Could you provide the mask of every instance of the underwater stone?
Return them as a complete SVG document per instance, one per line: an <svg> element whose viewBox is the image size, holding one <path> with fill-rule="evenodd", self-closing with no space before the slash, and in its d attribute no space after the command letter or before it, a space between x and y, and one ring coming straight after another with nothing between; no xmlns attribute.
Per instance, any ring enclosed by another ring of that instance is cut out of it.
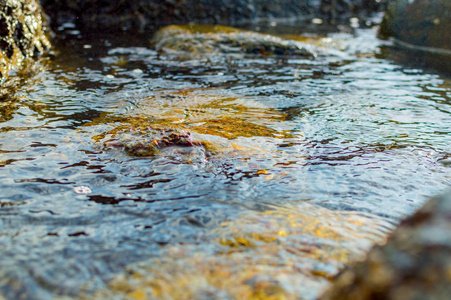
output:
<svg viewBox="0 0 451 300"><path fill-rule="evenodd" d="M154 156L162 152L163 149L171 147L191 147L200 146L202 144L192 141L190 132L166 128L154 128L148 127L146 128L140 128L136 129L130 128L121 130L115 134L115 138L106 142L105 145L108 148L121 148L128 154L134 156Z"/></svg>
<svg viewBox="0 0 451 300"><path fill-rule="evenodd" d="M345 299L349 300L380 299L448 299L451 294L451 237L449 233L451 229L451 190L444 195L429 200L426 205L409 218L405 219L393 233L385 246L376 246L369 253L365 261L359 263L341 273L333 283L333 287L322 296L321 300L336 300Z"/></svg>
<svg viewBox="0 0 451 300"><path fill-rule="evenodd" d="M206 55L231 54L253 54L267 56L296 56L311 57L315 56L313 52L306 48L312 46L291 40L287 40L279 37L220 25L172 25L160 29L155 35L153 41L156 50L161 54L172 54L181 55L185 54L187 58L198 57L203 57Z"/></svg>
<svg viewBox="0 0 451 300"><path fill-rule="evenodd" d="M156 125L152 126L140 127L133 126L127 127L121 126L93 138L99 142L103 150L120 150L126 154L131 156L152 158L163 157L169 158L180 163L204 163L209 162L211 158L221 159L226 159L251 153L263 153L269 150L242 143L242 142L235 140L233 142L226 138L219 136L199 133L181 128L173 128Z"/></svg>
<svg viewBox="0 0 451 300"><path fill-rule="evenodd" d="M2 84L9 71L14 70L22 69L26 63L34 60L36 56L42 54L50 48L50 43L46 35L47 29L41 13L41 8L37 0L26 0L22 1L16 0L8 0L0 2L0 81Z"/></svg>

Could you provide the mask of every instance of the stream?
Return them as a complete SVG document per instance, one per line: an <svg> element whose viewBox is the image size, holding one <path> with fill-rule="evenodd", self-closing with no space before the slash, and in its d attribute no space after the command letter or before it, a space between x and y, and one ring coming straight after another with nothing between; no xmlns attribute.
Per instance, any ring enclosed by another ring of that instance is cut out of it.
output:
<svg viewBox="0 0 451 300"><path fill-rule="evenodd" d="M347 28L343 30L301 30L302 25L272 25L251 28L310 43L330 53L312 58L253 55L176 58L158 53L150 45L151 36L88 35L68 23L61 27L53 54L39 62L45 70L30 78L15 94L0 102L0 299L85 299L316 299L330 284L329 280L347 265L364 257L369 248L376 243L383 244L400 219L413 213L430 197L445 191L451 182L451 78L405 60L402 52L377 38L376 28ZM149 128L178 128L204 144L191 151L171 147L153 156L133 156L118 147L108 147L121 132L130 135Z"/></svg>

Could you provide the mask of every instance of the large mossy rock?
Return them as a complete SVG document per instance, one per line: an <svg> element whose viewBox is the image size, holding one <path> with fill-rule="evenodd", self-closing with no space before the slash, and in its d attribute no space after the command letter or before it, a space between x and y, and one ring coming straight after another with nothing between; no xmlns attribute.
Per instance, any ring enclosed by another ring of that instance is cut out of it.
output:
<svg viewBox="0 0 451 300"><path fill-rule="evenodd" d="M451 53L451 0L394 0L390 4L382 22L380 31L380 35L386 38L393 37L402 42L415 46L426 47L445 50Z"/></svg>
<svg viewBox="0 0 451 300"><path fill-rule="evenodd" d="M336 279L332 288L320 300L367 300L372 299L403 300L424 299L433 300L450 299L451 289L451 190L445 195L431 200L415 214L402 222L399 227L392 235L385 246L377 246L371 250L366 260L345 271Z"/></svg>
<svg viewBox="0 0 451 300"><path fill-rule="evenodd" d="M37 0L1 0L0 5L0 81L2 83L11 70L21 69L24 64L43 53L51 46L46 35L46 27L41 14L41 8Z"/></svg>

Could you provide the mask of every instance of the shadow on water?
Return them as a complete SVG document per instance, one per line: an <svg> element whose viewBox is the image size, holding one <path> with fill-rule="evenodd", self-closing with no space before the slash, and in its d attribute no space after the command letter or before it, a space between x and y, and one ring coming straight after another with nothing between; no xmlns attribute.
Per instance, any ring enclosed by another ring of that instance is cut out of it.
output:
<svg viewBox="0 0 451 300"><path fill-rule="evenodd" d="M383 47L372 28L330 32L312 31L302 37L296 28L269 26L278 34L314 44L326 53L314 59L301 57L221 56L175 61L149 47L150 36L86 36L68 24L45 72L37 75L13 97L2 102L0 132L0 294L8 299L48 299L53 296L145 299L169 296L188 299L207 297L230 298L277 297L315 299L328 284L328 279L348 264L361 257L372 244L381 243L399 219L413 212L430 196L450 185L450 80L443 75L397 61L398 53Z"/></svg>

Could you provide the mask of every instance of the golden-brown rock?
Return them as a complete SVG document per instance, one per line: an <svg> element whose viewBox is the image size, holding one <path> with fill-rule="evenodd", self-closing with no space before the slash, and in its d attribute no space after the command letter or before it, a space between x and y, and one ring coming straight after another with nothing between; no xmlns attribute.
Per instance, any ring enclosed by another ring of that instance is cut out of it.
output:
<svg viewBox="0 0 451 300"><path fill-rule="evenodd" d="M399 300L428 299L444 300L449 299L451 292L451 238L450 234L451 228L451 190L446 195L432 199L415 214L402 222L399 227L392 235L385 246L376 246L370 251L366 260L358 263L338 276L334 282L332 288L324 294L321 300L363 300L376 299Z"/></svg>

